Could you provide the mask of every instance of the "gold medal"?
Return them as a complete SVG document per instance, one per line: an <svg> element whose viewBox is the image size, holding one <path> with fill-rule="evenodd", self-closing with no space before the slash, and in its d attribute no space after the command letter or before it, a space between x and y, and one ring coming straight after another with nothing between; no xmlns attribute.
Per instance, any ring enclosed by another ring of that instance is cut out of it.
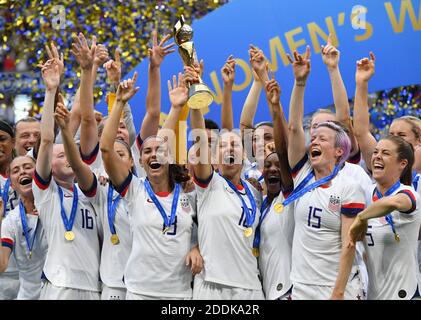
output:
<svg viewBox="0 0 421 320"><path fill-rule="evenodd" d="M65 239L68 241L73 241L75 237L75 235L73 231L66 231L64 235Z"/></svg>
<svg viewBox="0 0 421 320"><path fill-rule="evenodd" d="M257 256L258 258L260 253L258 248L253 248L252 251L253 256L257 258Z"/></svg>
<svg viewBox="0 0 421 320"><path fill-rule="evenodd" d="M164 235L170 228L169 227L165 227L162 232Z"/></svg>
<svg viewBox="0 0 421 320"><path fill-rule="evenodd" d="M111 238L111 242L114 246L115 245L119 244L119 238L117 234L112 234L110 240Z"/></svg>
<svg viewBox="0 0 421 320"><path fill-rule="evenodd" d="M274 206L274 208L275 212L279 214L282 213L282 212L284 208L283 204L281 203L276 203Z"/></svg>
<svg viewBox="0 0 421 320"><path fill-rule="evenodd" d="M29 259L33 258L32 257L32 251L29 251Z"/></svg>
<svg viewBox="0 0 421 320"><path fill-rule="evenodd" d="M250 227L249 227L245 229L244 232L244 236L246 237L250 237L252 235L253 229Z"/></svg>
<svg viewBox="0 0 421 320"><path fill-rule="evenodd" d="M395 233L394 238L395 236L395 241L398 242L400 242L400 238L399 234Z"/></svg>

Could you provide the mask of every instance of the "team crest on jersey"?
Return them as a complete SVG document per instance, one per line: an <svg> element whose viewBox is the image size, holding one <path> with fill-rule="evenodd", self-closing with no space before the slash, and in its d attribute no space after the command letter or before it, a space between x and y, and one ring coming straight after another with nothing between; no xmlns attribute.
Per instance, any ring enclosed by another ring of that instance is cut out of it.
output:
<svg viewBox="0 0 421 320"><path fill-rule="evenodd" d="M180 203L181 207L184 212L190 212L190 205L189 200L186 196L182 196L180 199Z"/></svg>
<svg viewBox="0 0 421 320"><path fill-rule="evenodd" d="M340 197L335 195L331 195L329 200L329 204L328 206L329 210L333 211L334 212L338 212L340 209L341 204L340 199Z"/></svg>

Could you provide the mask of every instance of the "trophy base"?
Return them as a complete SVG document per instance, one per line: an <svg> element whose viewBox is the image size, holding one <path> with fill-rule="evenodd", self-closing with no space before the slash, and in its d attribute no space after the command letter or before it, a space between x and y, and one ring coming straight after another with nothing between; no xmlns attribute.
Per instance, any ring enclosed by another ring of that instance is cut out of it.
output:
<svg viewBox="0 0 421 320"><path fill-rule="evenodd" d="M200 109L207 108L213 101L213 96L209 89L205 84L201 83L195 83L190 86L189 91L189 98L187 102L188 107L192 109Z"/></svg>

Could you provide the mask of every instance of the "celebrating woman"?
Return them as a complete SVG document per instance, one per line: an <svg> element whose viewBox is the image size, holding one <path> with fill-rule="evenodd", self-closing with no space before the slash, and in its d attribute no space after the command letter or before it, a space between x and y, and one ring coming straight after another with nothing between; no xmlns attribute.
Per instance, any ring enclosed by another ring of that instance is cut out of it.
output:
<svg viewBox="0 0 421 320"><path fill-rule="evenodd" d="M265 184L267 188L267 196L264 200L261 209L261 213L253 244L253 251L255 255L259 257L259 268L261 272L263 288L266 299L289 299L291 294L292 284L290 279L291 263L291 255L293 232L294 227L293 206L289 206L283 210L281 205L292 189L293 183L289 168L287 152L287 132L286 123L280 103L280 89L278 83L273 79L266 83L265 89L268 102L274 123L274 135L276 152L270 152L266 157L264 161L263 173Z"/></svg>
<svg viewBox="0 0 421 320"><path fill-rule="evenodd" d="M376 184L370 190L370 205L363 211L359 213L349 231L350 241L353 246L358 239L364 238L364 244L367 255L367 266L369 278L368 299L380 300L391 299L412 299L420 296L420 273L418 269L417 254L417 242L421 219L420 197L411 185L412 181L412 168L414 161L414 155L412 146L401 138L394 136L388 136L378 142L371 159L371 167Z"/></svg>
<svg viewBox="0 0 421 320"><path fill-rule="evenodd" d="M138 178L132 174L118 154L115 140L120 116L124 104L137 92L138 88L134 88L137 73L134 78L121 82L118 88L116 100L109 118L104 128L100 144L104 166L114 187L128 203L131 231L133 236L132 247L124 273L124 279L127 289L126 299L188 299L192 297L191 283L193 274L200 272L203 263L197 245L192 244L192 238L193 220L196 214L195 200L181 190L180 183L189 178L180 175L178 166L170 163L168 143L158 136L151 136L143 142L140 157L142 166L148 178ZM178 95L183 97L175 107L180 109L187 100L187 91L181 78L178 85L173 83Z"/></svg>
<svg viewBox="0 0 421 320"><path fill-rule="evenodd" d="M20 287L17 299L38 300L41 290L41 276L45 260L47 248L44 230L39 220L37 211L34 204L34 199L32 191L32 179L35 167L35 163L34 159L28 156L19 156L13 160L10 166L10 177L11 185L18 194L20 199L17 207L11 210L2 223L0 220L1 230L2 248L0 248L0 272L4 272L8 265L12 254L15 257L20 279Z"/></svg>
<svg viewBox="0 0 421 320"><path fill-rule="evenodd" d="M192 109L190 114L192 127L200 138L197 148L198 152L198 161L193 165L198 201L198 227L199 245L204 261L204 273L195 279L194 292L194 299L243 299L252 300L264 298L256 259L252 253L254 231L257 226L260 213L261 195L247 182L241 179L241 173L243 165L243 147L241 137L232 131L224 131L219 138L219 161L218 168L219 174L214 172L210 159L209 149L203 116L200 110ZM197 76L192 69L185 68L188 81L197 81Z"/></svg>
<svg viewBox="0 0 421 320"><path fill-rule="evenodd" d="M82 191L74 182L75 174L67 161L63 145L54 144L54 98L60 79L57 62L49 59L42 67L42 75L46 85L46 90L43 113L41 124L41 141L36 164L33 184L34 201L39 214L40 220L45 230L48 246L46 261L43 269L46 280L41 292L41 299L98 299L100 290L99 273L100 250L96 216L92 206L83 194L89 194L89 190L85 189Z"/></svg>

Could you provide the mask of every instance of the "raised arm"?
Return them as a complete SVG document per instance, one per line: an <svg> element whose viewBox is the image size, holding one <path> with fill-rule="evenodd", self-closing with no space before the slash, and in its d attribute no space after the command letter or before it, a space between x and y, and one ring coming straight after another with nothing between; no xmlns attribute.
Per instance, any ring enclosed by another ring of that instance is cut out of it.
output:
<svg viewBox="0 0 421 320"><path fill-rule="evenodd" d="M78 88L75 97L71 111L70 121L69 126L74 137L79 128L81 119L80 104L79 98L80 96L80 88ZM52 41L51 44L51 49L46 43L45 47L48 57L48 59L52 59L56 61L59 69L60 77L62 78L64 74L64 64L63 53L59 54L58 49Z"/></svg>
<svg viewBox="0 0 421 320"><path fill-rule="evenodd" d="M200 140L197 144L196 154L196 158L199 161L193 165L195 177L205 182L210 177L212 173L211 159L210 154L210 150L208 145L206 132L205 128L205 124L202 112L198 109L190 109L190 118L191 126L193 130L200 129L195 132L200 136Z"/></svg>
<svg viewBox="0 0 421 320"><path fill-rule="evenodd" d="M293 182L291 173L289 167L287 145L287 124L280 101L280 96L281 90L276 80L272 78L271 80L266 82L265 91L271 115L273 120L274 136L275 147L280 163L281 178L283 190L291 190L293 187Z"/></svg>
<svg viewBox="0 0 421 320"><path fill-rule="evenodd" d="M89 166L83 162L80 155L77 147L75 143L69 126L70 122L70 112L66 109L62 103L58 103L55 112L54 117L61 130L63 143L67 159L71 167L77 178L78 183L81 189L85 191L90 190L93 185L95 179Z"/></svg>
<svg viewBox="0 0 421 320"><path fill-rule="evenodd" d="M232 90L234 82L235 76L235 60L231 54L228 58L221 71L223 82L223 94L221 116L221 124L223 129L232 130L234 127L233 117L232 102Z"/></svg>
<svg viewBox="0 0 421 320"><path fill-rule="evenodd" d="M307 79L311 69L310 60L310 47L307 45L305 56L299 55L295 50L293 54L295 61L293 61L289 54L287 56L289 61L292 65L295 80L293 89L290 100L289 118L288 147L288 157L289 163L292 168L303 158L306 152L305 139L305 135L303 126L304 106L304 93Z"/></svg>
<svg viewBox="0 0 421 320"><path fill-rule="evenodd" d="M148 72L148 87L146 101L146 112L141 125L140 136L143 140L150 136L157 134L159 126L160 113L161 107L161 89L160 70L160 66L166 56L176 50L170 48L174 47L174 43L167 45L165 45L173 35L170 34L166 35L158 45L157 32L153 31L152 35L153 45L149 50L149 54L150 60Z"/></svg>
<svg viewBox="0 0 421 320"><path fill-rule="evenodd" d="M96 83L98 69L108 61L109 59L108 49L102 44L97 44L93 63L92 72L93 85L95 85L95 81Z"/></svg>
<svg viewBox="0 0 421 320"><path fill-rule="evenodd" d="M72 52L81 68L80 97L81 122L80 139L80 146L82 154L87 155L91 154L97 145L98 143L98 131L93 106L93 83L94 85L93 70L94 62L96 51L96 40L95 35L93 38L91 48L89 48L86 39L82 33L77 36L73 36L74 41L72 45Z"/></svg>
<svg viewBox="0 0 421 320"><path fill-rule="evenodd" d="M109 83L112 88L112 92L116 91L121 79L121 66L122 64L120 58L120 54L118 48L115 51L115 61L111 59L106 62L103 66L106 70L107 75L107 79ZM130 106L129 104L125 104L123 111L123 118L126 126L129 133L129 141L131 147L135 141L136 137L136 130L133 119ZM116 93L111 93L114 95Z"/></svg>
<svg viewBox="0 0 421 320"><path fill-rule="evenodd" d="M260 74L262 76L267 73L267 62L264 56L262 51L254 47L249 49L250 63L252 70L254 79L252 85L244 103L240 119L240 129L244 138L244 129L252 129L254 124L253 124L259 100L263 85L263 83L259 75Z"/></svg>
<svg viewBox="0 0 421 320"><path fill-rule="evenodd" d="M129 174L128 170L119 156L114 149L114 144L118 129L121 113L125 104L139 89L139 87L134 87L137 79L137 72L135 72L133 78L121 82L118 87L115 102L110 115L105 124L101 138L100 145L104 166L106 171L115 187L121 186Z"/></svg>
<svg viewBox="0 0 421 320"><path fill-rule="evenodd" d="M364 160L368 169L371 170L371 157L376 145L376 140L370 132L370 119L368 105L368 82L375 72L375 59L374 54L370 51L370 59L367 58L357 61L356 70L356 89L354 105L354 133L356 138Z"/></svg>
<svg viewBox="0 0 421 320"><path fill-rule="evenodd" d="M53 59L47 61L44 65L40 65L42 74L46 88L43 110L41 121L41 140L36 163L36 170L41 179L48 180L51 174L51 166L53 146L55 137L54 132L54 98L60 82L59 68L57 62Z"/></svg>
<svg viewBox="0 0 421 320"><path fill-rule="evenodd" d="M185 82L182 74L180 72L178 75L178 84L177 81L177 77L173 74L173 86L170 80L167 81L168 87L169 96L171 104L171 109L167 118L166 119L162 128L158 133L163 129L171 130L175 131L176 126L178 121L181 110L187 102L188 96L188 90L185 84Z"/></svg>
<svg viewBox="0 0 421 320"><path fill-rule="evenodd" d="M187 102L188 96L188 90L185 84L183 76L180 72L178 75L178 84L177 81L177 77L173 74L173 86L170 80L167 81L170 101L171 103L171 108L167 118L164 123L162 128L158 132L158 136L165 137L168 139L168 143L171 148L172 155L175 156L176 152L176 129L179 119L181 111Z"/></svg>
<svg viewBox="0 0 421 320"><path fill-rule="evenodd" d="M327 45L322 47L322 59L328 70L331 83L332 91L336 113L336 120L339 122L349 130L352 148L351 151L351 156L358 152L358 144L353 132L350 115L350 108L348 100L347 92L340 73L339 66L340 53L338 49L332 45L331 37L329 34Z"/></svg>

